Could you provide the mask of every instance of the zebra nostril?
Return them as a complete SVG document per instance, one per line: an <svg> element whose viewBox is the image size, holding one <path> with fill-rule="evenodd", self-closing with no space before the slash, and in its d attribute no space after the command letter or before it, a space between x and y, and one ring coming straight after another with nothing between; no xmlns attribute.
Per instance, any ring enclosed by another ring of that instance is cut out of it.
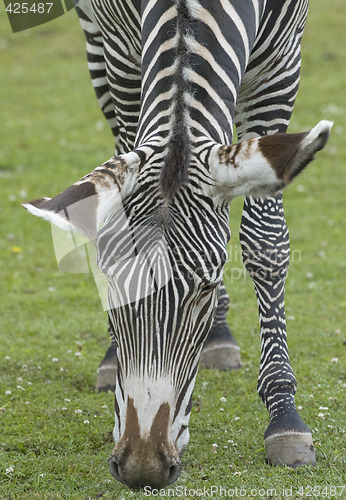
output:
<svg viewBox="0 0 346 500"><path fill-rule="evenodd" d="M168 478L166 484L167 485L173 483L177 479L179 475L181 470L180 466L176 463L170 466Z"/></svg>
<svg viewBox="0 0 346 500"><path fill-rule="evenodd" d="M108 461L109 468L112 475L115 479L121 482L122 482L122 480L120 476L118 463L116 461L113 456L111 456Z"/></svg>

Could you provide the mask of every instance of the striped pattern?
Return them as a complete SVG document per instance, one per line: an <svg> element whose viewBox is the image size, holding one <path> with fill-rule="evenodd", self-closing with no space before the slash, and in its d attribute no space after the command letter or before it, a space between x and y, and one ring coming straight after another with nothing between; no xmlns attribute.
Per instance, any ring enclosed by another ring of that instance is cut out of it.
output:
<svg viewBox="0 0 346 500"><path fill-rule="evenodd" d="M307 11L307 1L247 0L158 0L128 1L93 0L95 19L87 1L82 0L77 9L88 43L89 67L100 105L114 133L118 152L128 152L134 147L144 156L136 190L126 201L126 231L117 216L108 219L98 238L99 264L110 280L110 326L117 344L120 364L116 388L116 424L114 433L116 441L123 431L127 398L132 398L139 409L141 404L134 380L146 380L146 387L160 393L157 380L163 380L171 408L172 435L181 451L187 443L187 426L193 382L202 345L212 323L226 253L225 246L229 236L227 202L211 201L200 189L210 184L209 161L213 145L232 143L234 119L240 140L286 131L298 88L300 64L300 43ZM250 198L245 202L240 235L245 263L254 281L259 304L262 349L258 389L273 419L278 408L294 404L295 380L288 358L284 310L284 285L289 259L289 239L280 196L266 200ZM128 305L129 293L134 301Z"/></svg>
<svg viewBox="0 0 346 500"><path fill-rule="evenodd" d="M279 14L274 0L268 2L263 16L265 20L258 33L242 83L237 103L236 118L237 133L242 140L270 133L285 132L288 126L298 89L301 62L300 51L300 45L307 14L308 0L302 0L298 2L287 1L283 2Z"/></svg>
<svg viewBox="0 0 346 500"><path fill-rule="evenodd" d="M288 389L290 386L293 393L296 389L296 384L292 369L290 365L287 346L284 301L284 288L290 255L288 227L285 222L282 204L280 199L269 199L259 204L254 198L245 203L251 203L251 219L245 210L240 233L244 263L254 282L258 299L261 330L261 360L258 387L259 394L265 399L265 393L274 393L283 380ZM261 224L254 217L256 209L262 220Z"/></svg>
<svg viewBox="0 0 346 500"><path fill-rule="evenodd" d="M93 85L101 108L115 136L117 154L126 153L133 149L136 134L140 105L141 79L141 40L140 14L137 10L140 2L115 2L104 0L95 1L92 10L90 0L80 0L76 7L82 28L86 35L87 45L88 65Z"/></svg>
<svg viewBox="0 0 346 500"><path fill-rule="evenodd" d="M278 194L275 198L261 199L248 198L245 202L240 230L240 237L244 263L254 282L258 303L261 334L261 357L257 389L260 396L267 406L273 428L277 431L276 424L282 415L292 415L295 411L294 395L298 386L289 359L287 340L285 314L285 283L290 257L289 234L283 211L282 196ZM240 91L235 118L238 136L241 140L286 131L289 123L298 89L301 63L300 52L300 45L307 14L308 0L297 2L285 1L278 16L273 2L267 3L264 15L265 22L258 33Z"/></svg>
<svg viewBox="0 0 346 500"><path fill-rule="evenodd" d="M115 438L116 442L124 429L124 419L121 414L128 397L138 400L133 392L138 384L131 384L131 380L145 380L157 390L157 379L166 387L165 398L171 386L172 432L172 438L181 440L181 450L186 446L188 437L186 411L190 401L202 345L211 326L224 264L227 258L226 245L229 236L228 221L228 210L218 211L217 216L210 200L197 198L187 186L176 195L174 203L167 209L157 205L166 203L162 200L158 200L154 190L148 198L147 190L135 193L127 202L126 223L116 213L101 229L97 243L99 254L98 264L109 279L110 324L118 349L119 369L116 390L116 415ZM160 224L165 217L165 224Z"/></svg>

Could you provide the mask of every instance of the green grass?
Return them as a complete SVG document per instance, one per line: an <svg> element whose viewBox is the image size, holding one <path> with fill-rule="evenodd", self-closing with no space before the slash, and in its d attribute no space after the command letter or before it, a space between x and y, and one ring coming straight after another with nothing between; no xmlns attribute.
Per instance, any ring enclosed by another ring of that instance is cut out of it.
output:
<svg viewBox="0 0 346 500"><path fill-rule="evenodd" d="M34 30L13 35L2 9L0 42L1 54L0 93L1 111L0 144L0 289L1 293L0 308L0 499L25 499L146 498L144 493L131 491L114 482L108 472L107 459L112 448L113 395L94 393L96 368L108 343L105 314L100 306L95 286L90 276L61 273L56 266L49 225L29 215L19 204L25 200L57 193L109 157L113 148L111 135L103 121L90 83L84 55L84 40L74 12ZM285 193L285 211L291 234L292 258L287 285L287 308L290 356L298 381L297 405L302 407L301 416L312 429L318 460L316 468L272 468L264 463L263 433L268 423L268 415L256 393L259 353L258 323L255 298L250 278L238 277L242 269L237 233L240 221L241 199L232 204L231 215L233 260L226 269L226 282L231 298L230 324L240 345L244 367L237 373L200 372L197 378L190 427L191 439L183 458L184 470L175 486L195 488L218 486L258 491L258 497L271 496L264 490L275 488L279 499L283 489L292 488L294 498L301 498L299 487L320 486L325 498L333 498L333 490L324 488L345 484L345 362L346 256L345 219L346 152L344 134L346 71L346 46L341 43L344 37L346 6L343 0L311 1L309 20L303 41L303 66L301 87L290 129L295 132L309 129L324 117L335 121L333 132L326 149Z"/></svg>

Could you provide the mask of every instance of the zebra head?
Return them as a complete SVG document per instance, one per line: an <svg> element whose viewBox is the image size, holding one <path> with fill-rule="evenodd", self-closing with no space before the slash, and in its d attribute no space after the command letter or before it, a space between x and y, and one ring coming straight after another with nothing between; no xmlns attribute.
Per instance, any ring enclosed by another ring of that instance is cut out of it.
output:
<svg viewBox="0 0 346 500"><path fill-rule="evenodd" d="M180 458L189 440L188 427L193 389L202 347L212 322L224 265L227 258L226 245L229 237L228 214L229 204L234 197L243 195L261 197L273 194L284 187L312 160L314 153L325 145L332 124L323 120L309 133L292 135L278 134L250 140L231 146L210 143L199 148L192 148L186 180L167 194L167 182L162 182L162 151L155 147L141 146L133 152L113 158L52 199L45 198L23 205L31 212L62 228L84 233L95 243L98 253L98 264L108 279L109 321L116 344L119 364L115 393L115 407L114 448L109 463L113 476L131 487L161 487L174 481L180 473Z"/></svg>

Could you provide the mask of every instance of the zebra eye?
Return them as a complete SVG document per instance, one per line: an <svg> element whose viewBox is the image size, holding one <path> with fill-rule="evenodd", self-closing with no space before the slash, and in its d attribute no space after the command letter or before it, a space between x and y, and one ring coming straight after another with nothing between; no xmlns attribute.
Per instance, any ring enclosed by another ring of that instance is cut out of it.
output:
<svg viewBox="0 0 346 500"><path fill-rule="evenodd" d="M212 282L204 281L202 284L202 291L204 294L209 293L215 290L219 284L219 282Z"/></svg>

